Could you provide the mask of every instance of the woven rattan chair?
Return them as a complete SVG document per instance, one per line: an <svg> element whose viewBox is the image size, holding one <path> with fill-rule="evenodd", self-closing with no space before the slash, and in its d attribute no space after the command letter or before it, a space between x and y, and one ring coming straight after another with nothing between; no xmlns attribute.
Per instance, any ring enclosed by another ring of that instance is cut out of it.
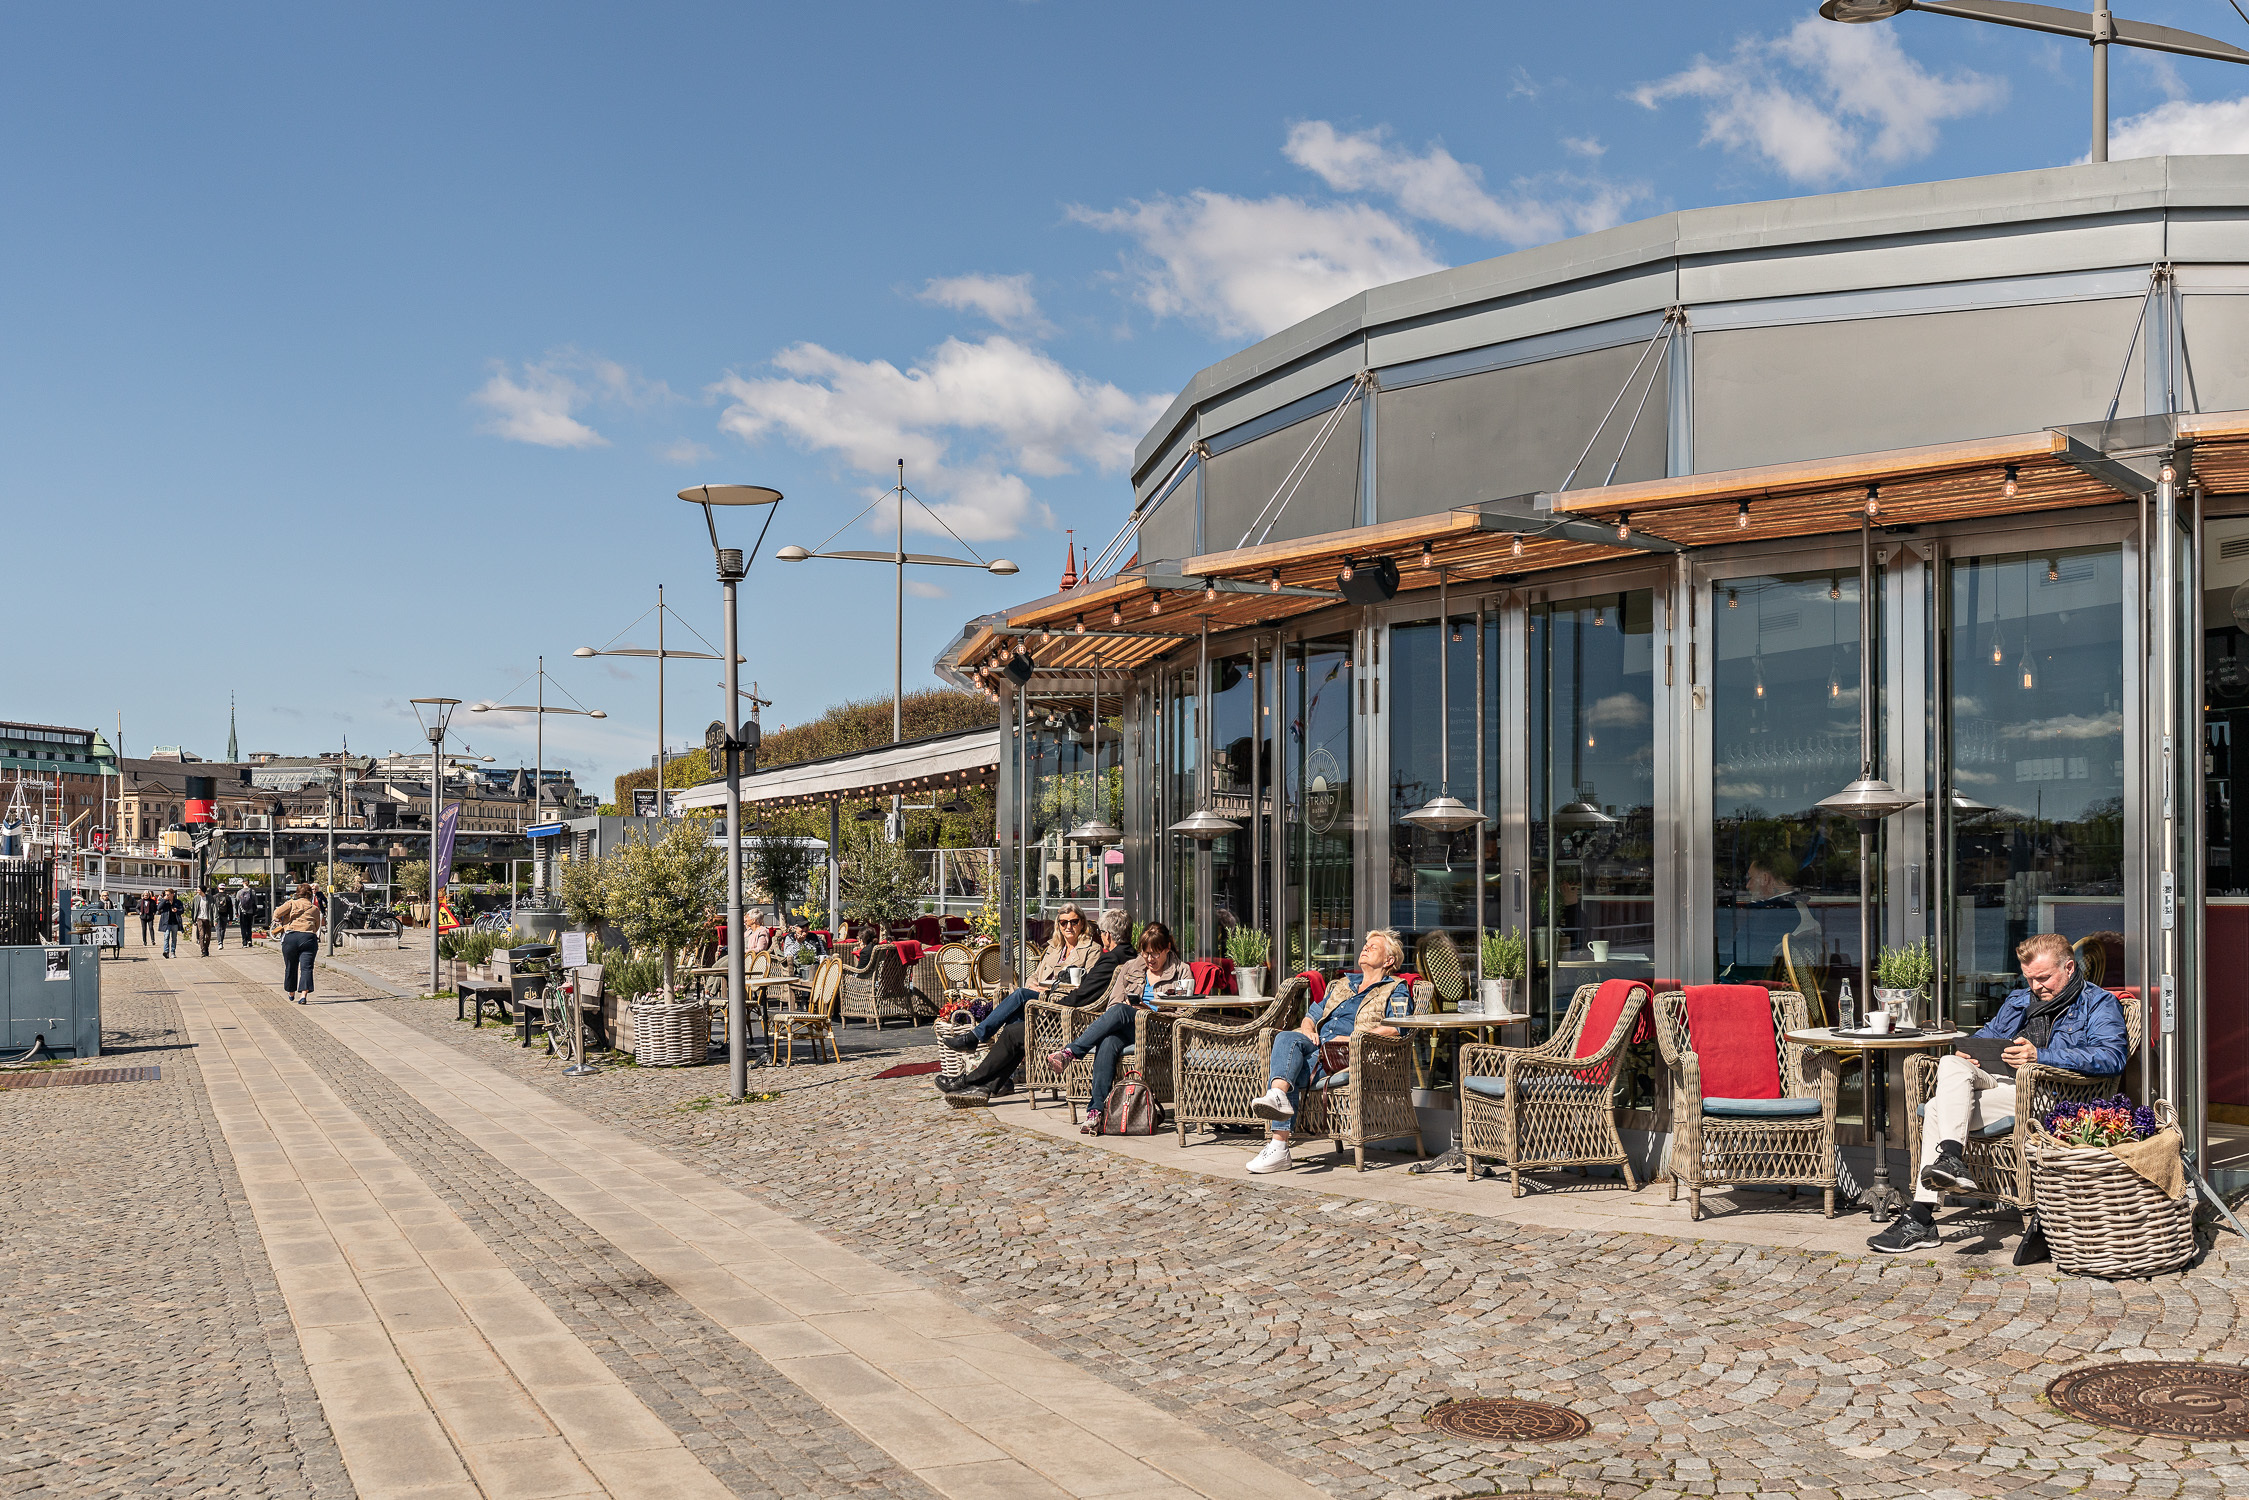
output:
<svg viewBox="0 0 2249 1500"><path fill-rule="evenodd" d="M947 942L937 948L936 960L941 982L943 1004L949 1005L978 998L980 991L976 985L975 972L976 955L963 943Z"/></svg>
<svg viewBox="0 0 2249 1500"><path fill-rule="evenodd" d="M1785 1032L1806 1027L1806 1000L1793 991L1769 990L1771 1025L1769 1043L1775 1050L1780 1094L1776 1099L1714 1099L1703 1094L1703 1059L1695 1047L1685 992L1669 992L1656 997L1657 1039L1671 1073L1672 1140L1666 1170L1673 1202L1683 1184L1690 1193L1690 1217L1699 1221L1701 1193L1717 1186L1776 1185L1820 1187L1826 1215L1835 1216L1837 1063L1833 1053L1788 1041Z"/></svg>
<svg viewBox="0 0 2249 1500"><path fill-rule="evenodd" d="M1024 1066L1025 1088L1030 1105L1037 1108L1040 1093L1052 1093L1059 1101L1081 1105L1090 1097L1092 1059L1079 1059L1066 1074L1058 1074L1046 1063L1049 1054L1064 1047L1107 1008L1104 1002L1072 1007L1050 1000L1033 1000L1025 1006ZM1136 1025L1135 1046L1147 1042L1145 1023Z"/></svg>
<svg viewBox="0 0 2249 1500"><path fill-rule="evenodd" d="M1427 1156L1411 1094L1414 1085L1411 1035L1387 1038L1360 1031L1349 1040L1349 1068L1321 1079L1299 1099L1291 1125L1295 1136L1332 1138L1338 1157L1347 1149L1352 1152L1357 1170L1365 1170L1365 1147L1373 1142L1412 1135L1417 1157ZM1268 1028L1260 1033L1259 1067L1269 1082L1271 1049L1277 1029ZM1425 1012L1433 998L1433 987L1425 979L1413 985L1414 1009Z"/></svg>
<svg viewBox="0 0 2249 1500"><path fill-rule="evenodd" d="M848 1020L873 1021L879 1030L887 1019L901 1019L912 1025L915 1020L915 997L896 946L886 943L873 945L871 959L863 969L844 969L842 983L842 1016Z"/></svg>
<svg viewBox="0 0 2249 1500"><path fill-rule="evenodd" d="M2000 1117L1971 1132L1963 1153L1969 1173L1980 1185L1976 1192L1948 1195L2006 1204L2026 1214L2035 1207L2031 1176L2025 1169L2024 1147L2029 1138L2031 1119L2044 1117L2059 1101L2107 1098L2118 1092L2122 1074L2098 1077L2044 1064L2033 1064L2016 1070L2017 1114ZM1906 1146L1910 1163L1919 1163L1924 1108L1933 1095L1940 1055L1914 1054L1905 1065ZM2137 995L2119 995L2127 1030L2127 1064L2144 1040L2145 1004Z"/></svg>
<svg viewBox="0 0 2249 1500"><path fill-rule="evenodd" d="M1426 936L1418 946L1415 966L1420 975L1431 983L1438 1009L1457 1009L1466 991L1466 975L1458 948L1449 934L1437 932Z"/></svg>
<svg viewBox="0 0 2249 1500"><path fill-rule="evenodd" d="M813 976L809 997L803 1009L773 1013L769 1018L769 1038L773 1062L793 1066L794 1044L800 1039L812 1041L814 1059L818 1061L820 1041L827 1041L833 1061L840 1061L840 1049L833 1030L842 995L844 967L840 960L830 956L819 961Z"/></svg>
<svg viewBox="0 0 2249 1500"><path fill-rule="evenodd" d="M1265 1092L1269 1081L1262 1072L1270 1051L1269 1035L1301 1023L1309 982L1300 975L1283 982L1278 993L1255 1019L1234 1023L1181 1018L1173 1029L1171 1052L1173 1072L1172 1105L1178 1144L1185 1146L1188 1126L1260 1125L1249 1104Z"/></svg>
<svg viewBox="0 0 2249 1500"><path fill-rule="evenodd" d="M1625 1071L1622 1057L1650 995L1645 984L1613 979L1624 991L1613 1020L1596 1038L1584 1035L1603 985L1581 985L1560 1025L1546 1043L1525 1049L1473 1043L1462 1047L1462 1141L1471 1178L1484 1158L1506 1165L1514 1197L1523 1196L1522 1171L1616 1164L1633 1192L1641 1187L1617 1129L1618 1090Z"/></svg>
<svg viewBox="0 0 2249 1500"><path fill-rule="evenodd" d="M1015 970L1007 961L1001 945L991 942L977 952L974 959L973 980L978 998L989 1001L1001 1000L1016 987L1018 980Z"/></svg>

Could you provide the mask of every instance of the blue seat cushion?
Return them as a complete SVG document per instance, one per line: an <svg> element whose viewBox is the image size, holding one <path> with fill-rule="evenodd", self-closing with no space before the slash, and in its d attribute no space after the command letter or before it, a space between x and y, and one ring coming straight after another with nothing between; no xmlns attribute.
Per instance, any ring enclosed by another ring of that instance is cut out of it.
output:
<svg viewBox="0 0 2249 1500"><path fill-rule="evenodd" d="M1702 1101L1704 1116L1711 1117L1746 1119L1792 1119L1820 1116L1821 1106L1819 1099L1803 1098L1748 1099L1734 1098L1706 1098Z"/></svg>
<svg viewBox="0 0 2249 1500"><path fill-rule="evenodd" d="M1485 1098L1499 1100L1507 1097L1507 1081L1503 1076L1468 1077L1462 1081L1462 1086L1469 1092Z"/></svg>
<svg viewBox="0 0 2249 1500"><path fill-rule="evenodd" d="M1236 1050L1213 1048L1190 1048L1186 1054L1185 1063L1191 1069L1249 1073L1256 1071L1257 1061L1254 1053Z"/></svg>
<svg viewBox="0 0 2249 1500"><path fill-rule="evenodd" d="M1326 1075L1314 1081L1312 1087L1315 1092L1347 1087L1350 1081L1349 1069Z"/></svg>

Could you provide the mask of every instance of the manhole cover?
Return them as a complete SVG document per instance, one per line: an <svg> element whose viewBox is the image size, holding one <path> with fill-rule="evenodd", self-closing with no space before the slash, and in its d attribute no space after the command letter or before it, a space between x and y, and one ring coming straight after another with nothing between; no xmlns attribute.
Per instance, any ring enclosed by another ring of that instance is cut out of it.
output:
<svg viewBox="0 0 2249 1500"><path fill-rule="evenodd" d="M2066 1373L2049 1384L2045 1395L2061 1411L2102 1427L2137 1434L2212 1440L2249 1438L2249 1366L2181 1362L2127 1362L2095 1366Z"/></svg>
<svg viewBox="0 0 2249 1500"><path fill-rule="evenodd" d="M1531 1442L1557 1441L1582 1436L1591 1429L1587 1419L1567 1407L1502 1398L1474 1398L1443 1402L1428 1410L1423 1419L1428 1425L1455 1436L1488 1441Z"/></svg>
<svg viewBox="0 0 2249 1500"><path fill-rule="evenodd" d="M34 1072L0 1074L0 1090L6 1090L137 1081L156 1081L160 1079L160 1069L156 1066L47 1070Z"/></svg>

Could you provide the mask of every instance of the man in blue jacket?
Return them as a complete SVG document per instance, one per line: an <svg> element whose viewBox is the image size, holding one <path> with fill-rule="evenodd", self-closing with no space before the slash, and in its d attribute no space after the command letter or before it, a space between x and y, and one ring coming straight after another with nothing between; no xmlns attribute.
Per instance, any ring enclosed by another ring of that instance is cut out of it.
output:
<svg viewBox="0 0 2249 1500"><path fill-rule="evenodd" d="M2028 988L2015 990L1977 1037L2012 1041L2001 1057L2011 1070L2037 1062L2099 1078L2122 1074L2128 1054L2128 1031L2118 997L2081 977L2068 941L2056 933L2039 933L2022 942L2015 952ZM1972 1130L2014 1114L2018 1103L2014 1082L1992 1078L1967 1052L1956 1052L1939 1063L1934 1092L1923 1117L1915 1197L1907 1212L1867 1243L1878 1253L1903 1253L1932 1248L1942 1242L1934 1227L1934 1214L1941 1192L1974 1192L1977 1186L1964 1163L1964 1144Z"/></svg>

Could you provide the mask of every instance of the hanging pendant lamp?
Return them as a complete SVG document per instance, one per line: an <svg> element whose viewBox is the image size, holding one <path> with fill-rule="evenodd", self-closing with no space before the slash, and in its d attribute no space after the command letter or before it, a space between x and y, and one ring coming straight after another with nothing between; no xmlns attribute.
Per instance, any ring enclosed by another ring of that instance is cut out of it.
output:
<svg viewBox="0 0 2249 1500"><path fill-rule="evenodd" d="M1439 568L1440 608L1438 633L1440 705L1439 712L1440 774L1439 794L1423 806L1400 816L1400 821L1438 833L1448 835L1474 827L1487 820L1484 814L1449 794L1449 653L1445 640L1450 627L1448 582L1446 570Z"/></svg>
<svg viewBox="0 0 2249 1500"><path fill-rule="evenodd" d="M1078 845L1103 846L1121 843L1124 837L1123 831L1105 821L1100 814L1101 797L1099 748L1101 728L1099 713L1100 690L1098 652L1096 647L1093 659L1093 685L1092 714L1088 730L1088 742L1093 754L1092 789L1092 805L1088 816L1065 835L1067 841Z"/></svg>
<svg viewBox="0 0 2249 1500"><path fill-rule="evenodd" d="M1169 826L1169 831L1205 842L1240 831L1240 825L1208 809L1204 799L1209 783L1209 755L1208 714L1207 710L1198 713L1197 777L1198 805L1196 812ZM1208 686L1209 660L1208 652L1209 618L1206 614L1202 619L1198 664L1197 691L1199 697Z"/></svg>

